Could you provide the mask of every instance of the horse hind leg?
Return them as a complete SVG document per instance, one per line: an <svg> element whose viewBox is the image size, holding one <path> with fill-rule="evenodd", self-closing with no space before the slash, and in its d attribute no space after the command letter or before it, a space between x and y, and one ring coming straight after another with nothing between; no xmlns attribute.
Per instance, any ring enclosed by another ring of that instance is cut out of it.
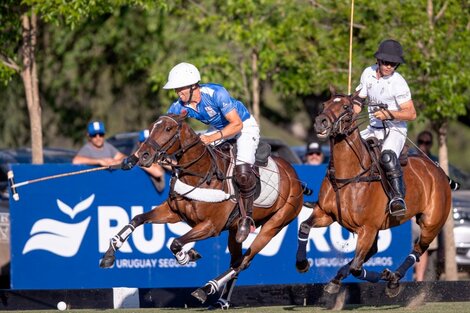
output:
<svg viewBox="0 0 470 313"><path fill-rule="evenodd" d="M384 270L382 279L388 281L386 292L387 296L394 297L398 295L400 291L398 287L399 287L399 282L406 274L409 269L417 262L418 262L422 254L428 249L429 245L432 241L438 235L439 229L434 227L432 228L420 222L421 233L418 242L414 245L413 249L410 253L400 265L394 273L388 269Z"/></svg>
<svg viewBox="0 0 470 313"><path fill-rule="evenodd" d="M198 299L202 303L206 302L209 295L215 294L224 286L229 282L233 280L238 274L237 270L231 268L225 272L214 279L209 281L204 287L199 288L191 293L192 296ZM235 280L233 282L233 286L230 288L233 288Z"/></svg>
<svg viewBox="0 0 470 313"><path fill-rule="evenodd" d="M236 283L238 276L235 276L227 282L224 286L220 296L215 303L211 304L208 308L209 310L220 309L225 310L229 309L232 303L231 304L231 299L232 293Z"/></svg>

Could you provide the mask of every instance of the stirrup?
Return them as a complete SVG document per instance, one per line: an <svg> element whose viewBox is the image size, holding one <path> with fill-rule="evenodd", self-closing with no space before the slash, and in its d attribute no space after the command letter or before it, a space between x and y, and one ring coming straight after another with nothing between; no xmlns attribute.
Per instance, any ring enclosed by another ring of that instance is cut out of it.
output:
<svg viewBox="0 0 470 313"><path fill-rule="evenodd" d="M241 218L238 223L238 227L237 232L235 238L238 243L240 243L244 242L252 230L252 226L254 228L255 223L251 216L246 216L242 218ZM245 223L249 225L244 225Z"/></svg>
<svg viewBox="0 0 470 313"><path fill-rule="evenodd" d="M394 197L389 203L388 208L390 215L397 217L401 217L401 216L405 215L406 209L406 204L404 200L402 198L398 197Z"/></svg>

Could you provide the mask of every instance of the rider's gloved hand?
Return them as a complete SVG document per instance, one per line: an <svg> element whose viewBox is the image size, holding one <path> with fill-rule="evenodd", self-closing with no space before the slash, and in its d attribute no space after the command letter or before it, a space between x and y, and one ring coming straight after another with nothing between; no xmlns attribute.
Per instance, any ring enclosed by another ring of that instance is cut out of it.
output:
<svg viewBox="0 0 470 313"><path fill-rule="evenodd" d="M130 156L124 159L121 164L121 169L125 170L129 170L133 168L137 163L139 159L138 157L133 154L133 155Z"/></svg>

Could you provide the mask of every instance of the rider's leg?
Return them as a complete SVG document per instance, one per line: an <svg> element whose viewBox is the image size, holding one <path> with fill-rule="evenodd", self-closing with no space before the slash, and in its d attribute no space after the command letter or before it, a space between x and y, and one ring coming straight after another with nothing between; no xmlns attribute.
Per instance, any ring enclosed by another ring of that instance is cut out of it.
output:
<svg viewBox="0 0 470 313"><path fill-rule="evenodd" d="M389 210L392 215L397 216L401 216L405 214L406 210L406 205L404 201L405 192L405 188L403 180L403 174L397 155L391 150L383 150L381 156L381 165L385 172L387 178L392 188L393 196L389 203Z"/></svg>
<svg viewBox="0 0 470 313"><path fill-rule="evenodd" d="M249 235L251 226L255 224L252 218L253 205L254 199L254 195L256 188L256 176L252 167L250 164L240 164L235 166L235 181L239 189L242 203L241 204L245 210L246 216L242 216L238 226L238 230L236 236L236 240L240 243L244 241Z"/></svg>

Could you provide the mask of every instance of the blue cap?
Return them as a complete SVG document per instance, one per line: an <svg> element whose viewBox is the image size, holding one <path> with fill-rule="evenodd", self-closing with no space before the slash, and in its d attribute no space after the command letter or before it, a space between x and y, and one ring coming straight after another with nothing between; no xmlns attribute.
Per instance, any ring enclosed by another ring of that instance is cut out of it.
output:
<svg viewBox="0 0 470 313"><path fill-rule="evenodd" d="M104 123L101 121L93 121L89 123L88 126L87 131L88 129L88 135L92 136L98 134L103 134L103 136L106 132L105 130Z"/></svg>
<svg viewBox="0 0 470 313"><path fill-rule="evenodd" d="M148 138L149 134L149 130L143 130L139 132L139 142L143 142Z"/></svg>

